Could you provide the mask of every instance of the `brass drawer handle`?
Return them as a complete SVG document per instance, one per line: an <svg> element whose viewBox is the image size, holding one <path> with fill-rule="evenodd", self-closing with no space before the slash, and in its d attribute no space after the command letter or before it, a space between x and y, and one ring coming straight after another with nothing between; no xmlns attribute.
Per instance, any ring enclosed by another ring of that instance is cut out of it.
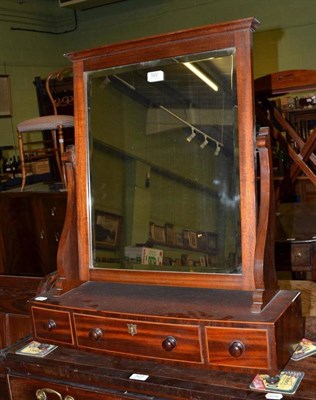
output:
<svg viewBox="0 0 316 400"><path fill-rule="evenodd" d="M48 388L41 388L43 389L38 389L36 392L36 399L39 400L47 400L47 393L55 394L58 398L59 400L63 400L62 395L58 392L52 389ZM64 398L64 400L75 400L74 397L70 396L71 395L66 395Z"/></svg>
<svg viewBox="0 0 316 400"><path fill-rule="evenodd" d="M57 395L59 400L63 400L61 394L58 392L52 389L48 388L41 388L43 389L38 389L36 392L36 399L39 400L46 400L47 398L47 393L51 393Z"/></svg>

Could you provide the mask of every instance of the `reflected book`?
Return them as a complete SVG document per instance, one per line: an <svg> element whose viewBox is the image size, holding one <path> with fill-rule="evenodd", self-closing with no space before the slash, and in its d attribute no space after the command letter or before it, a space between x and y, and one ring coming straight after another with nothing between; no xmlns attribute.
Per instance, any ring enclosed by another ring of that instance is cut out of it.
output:
<svg viewBox="0 0 316 400"><path fill-rule="evenodd" d="M32 356L37 357L44 357L48 354L50 353L58 347L54 345L42 343L36 341L32 341L20 349L16 350L16 354Z"/></svg>

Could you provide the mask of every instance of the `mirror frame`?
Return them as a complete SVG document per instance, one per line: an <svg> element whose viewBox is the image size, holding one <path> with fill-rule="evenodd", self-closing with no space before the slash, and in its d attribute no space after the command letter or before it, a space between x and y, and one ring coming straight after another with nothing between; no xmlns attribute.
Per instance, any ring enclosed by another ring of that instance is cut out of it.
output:
<svg viewBox="0 0 316 400"><path fill-rule="evenodd" d="M95 280L100 281L192 287L219 289L250 290L264 290L263 268L256 271L257 224L256 188L255 181L256 151L254 119L254 104L252 58L252 35L259 24L255 17L240 20L185 30L96 48L88 50L70 53L66 56L73 62L74 81L75 129L76 165L76 197L78 221L78 230L79 266L78 275L81 281ZM238 119L240 186L242 274L214 274L148 271L117 270L93 268L90 236L90 202L88 117L87 106L87 77L89 72L122 65L136 64L142 62L204 52L232 47L236 48L236 64Z"/></svg>

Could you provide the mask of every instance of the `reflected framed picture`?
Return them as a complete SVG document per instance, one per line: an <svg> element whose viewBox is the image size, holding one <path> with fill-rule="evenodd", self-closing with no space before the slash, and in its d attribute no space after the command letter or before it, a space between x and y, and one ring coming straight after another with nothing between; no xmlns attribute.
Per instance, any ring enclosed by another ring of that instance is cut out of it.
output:
<svg viewBox="0 0 316 400"><path fill-rule="evenodd" d="M190 247L196 249L197 247L197 235L195 231L189 231L188 233L188 237L189 245Z"/></svg>
<svg viewBox="0 0 316 400"><path fill-rule="evenodd" d="M182 234L183 240L183 245L184 247L188 247L189 245L189 231L187 230L183 230Z"/></svg>
<svg viewBox="0 0 316 400"><path fill-rule="evenodd" d="M206 251L208 247L208 237L207 232L199 231L197 233L197 243L198 249L202 251Z"/></svg>
<svg viewBox="0 0 316 400"><path fill-rule="evenodd" d="M165 226L165 235L166 243L169 244L174 245L175 243L175 233L174 226L172 224L166 223Z"/></svg>
<svg viewBox="0 0 316 400"><path fill-rule="evenodd" d="M9 75L0 75L0 117L8 117L12 116L12 109L11 94L10 79Z"/></svg>
<svg viewBox="0 0 316 400"><path fill-rule="evenodd" d="M178 247L182 248L184 244L183 241L183 233L181 232L176 232L175 235L175 245Z"/></svg>
<svg viewBox="0 0 316 400"><path fill-rule="evenodd" d="M157 242L164 243L165 243L166 239L165 231L165 227L163 226L161 226L154 224L153 223L151 228L152 230L152 239Z"/></svg>
<svg viewBox="0 0 316 400"><path fill-rule="evenodd" d="M95 240L97 248L112 249L117 249L119 248L122 223L122 217L117 215L98 210L95 210Z"/></svg>
<svg viewBox="0 0 316 400"><path fill-rule="evenodd" d="M218 248L218 235L216 234L217 233L207 232L207 251L211 253L212 254L217 254Z"/></svg>

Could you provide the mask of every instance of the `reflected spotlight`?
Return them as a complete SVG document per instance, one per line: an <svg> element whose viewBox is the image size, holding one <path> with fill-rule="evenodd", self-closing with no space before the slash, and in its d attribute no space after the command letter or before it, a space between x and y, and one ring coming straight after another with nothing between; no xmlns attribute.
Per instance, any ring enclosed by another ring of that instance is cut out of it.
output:
<svg viewBox="0 0 316 400"><path fill-rule="evenodd" d="M200 79L216 92L219 90L219 87L200 70L193 65L193 64L189 62L185 62L182 64L192 72Z"/></svg>
<svg viewBox="0 0 316 400"><path fill-rule="evenodd" d="M191 128L191 134L185 139L189 142L191 142L193 140L196 135L196 134L193 128Z"/></svg>
<svg viewBox="0 0 316 400"><path fill-rule="evenodd" d="M221 148L219 144L220 143L216 143L216 148L214 154L216 156L218 156L219 152L220 152Z"/></svg>
<svg viewBox="0 0 316 400"><path fill-rule="evenodd" d="M202 150L205 146L206 148L206 146L208 143L207 137L205 135L204 140L201 144L200 147Z"/></svg>

